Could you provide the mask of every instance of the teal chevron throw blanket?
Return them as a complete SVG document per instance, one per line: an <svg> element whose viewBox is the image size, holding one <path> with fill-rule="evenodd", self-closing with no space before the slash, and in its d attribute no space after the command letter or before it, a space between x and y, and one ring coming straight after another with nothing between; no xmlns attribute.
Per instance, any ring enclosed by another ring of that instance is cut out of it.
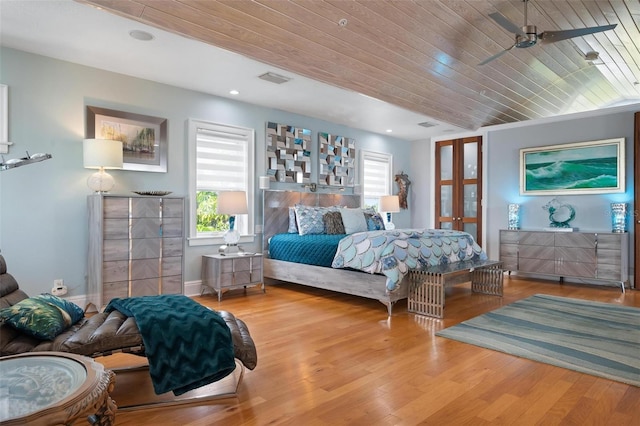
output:
<svg viewBox="0 0 640 426"><path fill-rule="evenodd" d="M235 367L233 344L230 330L221 316L202 305L183 295L160 295L125 298L114 298L105 309L105 313L116 310L135 319L142 336L155 393L160 394L171 391L177 396L194 389L219 380L231 373Z"/></svg>

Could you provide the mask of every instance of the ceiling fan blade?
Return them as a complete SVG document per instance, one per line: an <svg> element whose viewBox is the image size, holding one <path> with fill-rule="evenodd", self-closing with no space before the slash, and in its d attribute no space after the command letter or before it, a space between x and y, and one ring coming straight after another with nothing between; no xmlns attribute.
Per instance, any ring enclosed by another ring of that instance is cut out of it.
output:
<svg viewBox="0 0 640 426"><path fill-rule="evenodd" d="M578 29L565 30L553 31L546 31L541 33L538 37L542 44L546 44L577 37L586 35L606 31L615 28L618 24L605 25L607 26L590 27Z"/></svg>
<svg viewBox="0 0 640 426"><path fill-rule="evenodd" d="M523 36L527 36L520 27L513 23L501 14L497 12L489 14L489 15L493 20L509 32L517 34Z"/></svg>
<svg viewBox="0 0 640 426"><path fill-rule="evenodd" d="M487 63L496 59L503 55L514 48L517 45L515 44L510 47L486 59L479 63L478 66L481 66L487 64Z"/></svg>

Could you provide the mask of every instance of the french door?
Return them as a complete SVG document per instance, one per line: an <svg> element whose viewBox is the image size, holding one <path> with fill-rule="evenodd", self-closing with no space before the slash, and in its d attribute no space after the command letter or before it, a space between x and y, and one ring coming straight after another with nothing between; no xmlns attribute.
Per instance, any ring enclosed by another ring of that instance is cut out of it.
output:
<svg viewBox="0 0 640 426"><path fill-rule="evenodd" d="M482 136L463 138L436 142L435 155L436 178L435 199L435 206L436 228L466 231L471 234L479 245L482 245L482 198Z"/></svg>

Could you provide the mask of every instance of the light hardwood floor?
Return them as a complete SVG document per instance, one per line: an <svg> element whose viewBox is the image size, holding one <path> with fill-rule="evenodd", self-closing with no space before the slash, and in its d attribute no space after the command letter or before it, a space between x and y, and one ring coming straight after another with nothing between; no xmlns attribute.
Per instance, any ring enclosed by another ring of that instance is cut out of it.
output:
<svg viewBox="0 0 640 426"><path fill-rule="evenodd" d="M472 294L467 283L448 290L444 321L407 313L405 301L396 306L392 317L388 318L385 307L379 302L290 284L267 286L266 295L256 288L225 293L222 302L209 295L195 299L211 308L231 311L248 324L258 350L258 364L255 370L245 372L238 398L198 405L139 410L116 413L117 425L259 425L276 424L299 425L530 425L640 425L640 388L527 360L435 336L436 331L536 293L542 293L640 307L640 291L628 291L623 295L619 289L520 279L506 276L504 298ZM106 360L107 366L117 363L117 354Z"/></svg>

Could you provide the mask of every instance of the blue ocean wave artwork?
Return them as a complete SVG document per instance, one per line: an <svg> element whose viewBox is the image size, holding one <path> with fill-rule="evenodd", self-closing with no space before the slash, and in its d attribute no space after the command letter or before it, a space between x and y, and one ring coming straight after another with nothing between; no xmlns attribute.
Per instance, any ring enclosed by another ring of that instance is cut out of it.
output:
<svg viewBox="0 0 640 426"><path fill-rule="evenodd" d="M619 184L618 179L619 156L617 143L605 145L540 151L525 154L525 187L527 191L538 191L579 189L606 189L617 188Z"/></svg>
<svg viewBox="0 0 640 426"><path fill-rule="evenodd" d="M582 189L609 188L614 188L618 186L617 177L617 157L608 158L567 161L561 161L550 163L528 164L526 167L526 190Z"/></svg>

